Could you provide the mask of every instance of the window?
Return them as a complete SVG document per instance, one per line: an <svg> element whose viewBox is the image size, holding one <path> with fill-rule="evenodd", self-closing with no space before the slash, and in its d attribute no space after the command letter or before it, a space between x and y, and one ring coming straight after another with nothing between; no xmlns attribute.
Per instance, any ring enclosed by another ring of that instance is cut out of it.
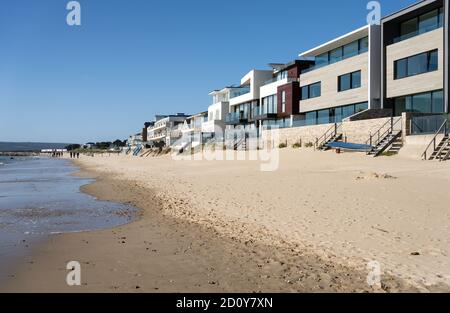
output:
<svg viewBox="0 0 450 313"><path fill-rule="evenodd" d="M321 95L321 82L310 85L310 98L320 97Z"/></svg>
<svg viewBox="0 0 450 313"><path fill-rule="evenodd" d="M407 77L407 59L404 59L396 61L394 68L394 71L395 79L399 79Z"/></svg>
<svg viewBox="0 0 450 313"><path fill-rule="evenodd" d="M305 73L324 66L335 63L348 58L364 53L368 51L369 44L368 37L365 37L360 39L343 46L337 48L325 53L319 55L315 57L315 64L301 71L301 73Z"/></svg>
<svg viewBox="0 0 450 313"><path fill-rule="evenodd" d="M400 26L400 35L406 39L407 38L409 38L415 35L416 31L417 33L418 25L417 18L413 18L415 19L412 19L402 23Z"/></svg>
<svg viewBox="0 0 450 313"><path fill-rule="evenodd" d="M270 95L272 96L264 97L262 100L261 112L259 112L263 115L268 114L276 114L277 112L277 96L275 95Z"/></svg>
<svg viewBox="0 0 450 313"><path fill-rule="evenodd" d="M313 125L317 124L317 115L316 111L312 112L309 112L305 114L305 125Z"/></svg>
<svg viewBox="0 0 450 313"><path fill-rule="evenodd" d="M438 27L438 14L439 10L437 9L425 14L424 14L419 17L419 34L425 33L435 29Z"/></svg>
<svg viewBox="0 0 450 313"><path fill-rule="evenodd" d="M312 84L307 86L301 87L301 100L306 100L311 98L320 97L321 95L321 82L317 82L319 83Z"/></svg>
<svg viewBox="0 0 450 313"><path fill-rule="evenodd" d="M305 100L309 98L309 86L303 86L305 87L301 87L301 100Z"/></svg>
<svg viewBox="0 0 450 313"><path fill-rule="evenodd" d="M358 41L354 41L356 42L353 42L344 46L343 49L343 55L344 59L347 58L349 58L358 55L359 51L359 45Z"/></svg>
<svg viewBox="0 0 450 313"><path fill-rule="evenodd" d="M432 113L444 113L443 91L441 90L437 91L419 94L396 98L394 101L394 115L399 116L404 112Z"/></svg>
<svg viewBox="0 0 450 313"><path fill-rule="evenodd" d="M324 54L319 55L315 58L315 62L317 66L326 65L329 63L329 55L328 53L324 53Z"/></svg>
<svg viewBox="0 0 450 313"><path fill-rule="evenodd" d="M322 110L318 111L317 118L317 123L320 124L325 124L330 123L330 113L328 109L324 110Z"/></svg>
<svg viewBox="0 0 450 313"><path fill-rule="evenodd" d="M342 47L335 49L331 51L330 52L329 61L330 59L330 64L338 62L342 60L343 56L343 51Z"/></svg>
<svg viewBox="0 0 450 313"><path fill-rule="evenodd" d="M361 71L358 71L351 74L352 75L352 79L351 88L353 89L361 87Z"/></svg>
<svg viewBox="0 0 450 313"><path fill-rule="evenodd" d="M432 113L444 113L444 107L443 92L441 91L437 91L432 94Z"/></svg>
<svg viewBox="0 0 450 313"><path fill-rule="evenodd" d="M366 37L359 40L359 53L361 54L368 51L369 45L368 37Z"/></svg>
<svg viewBox="0 0 450 313"><path fill-rule="evenodd" d="M338 78L338 90L339 92L351 89L351 74L345 74L347 75L343 75Z"/></svg>
<svg viewBox="0 0 450 313"><path fill-rule="evenodd" d="M394 39L394 42L398 42L407 39L411 38L418 35L423 34L441 27L443 26L444 15L443 12L443 8L439 8L441 9L436 9L416 17L406 21L400 24L400 36Z"/></svg>
<svg viewBox="0 0 450 313"><path fill-rule="evenodd" d="M282 113L286 112L286 92L284 91L282 91L281 96Z"/></svg>
<svg viewBox="0 0 450 313"><path fill-rule="evenodd" d="M368 102L362 102L364 103L359 103L328 109L316 111L309 112L305 113L304 125L326 124L329 123L339 123L345 118L349 117L355 114L368 109Z"/></svg>
<svg viewBox="0 0 450 313"><path fill-rule="evenodd" d="M338 91L340 92L344 91L361 87L361 71L357 71L355 72L343 75L338 77Z"/></svg>
<svg viewBox="0 0 450 313"><path fill-rule="evenodd" d="M407 77L425 73L435 71L438 69L438 50L434 50L428 52L402 59L394 62L394 79L399 79Z"/></svg>

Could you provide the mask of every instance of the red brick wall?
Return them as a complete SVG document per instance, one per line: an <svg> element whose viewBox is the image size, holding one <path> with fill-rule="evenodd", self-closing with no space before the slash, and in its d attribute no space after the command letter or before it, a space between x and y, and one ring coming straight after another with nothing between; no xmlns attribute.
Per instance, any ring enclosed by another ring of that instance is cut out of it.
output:
<svg viewBox="0 0 450 313"><path fill-rule="evenodd" d="M278 113L278 117L282 118L283 117L290 117L290 115L297 114L299 113L300 89L298 82L291 82L291 83L278 87L277 93ZM286 104L284 114L282 111L282 92L285 91L286 95Z"/></svg>

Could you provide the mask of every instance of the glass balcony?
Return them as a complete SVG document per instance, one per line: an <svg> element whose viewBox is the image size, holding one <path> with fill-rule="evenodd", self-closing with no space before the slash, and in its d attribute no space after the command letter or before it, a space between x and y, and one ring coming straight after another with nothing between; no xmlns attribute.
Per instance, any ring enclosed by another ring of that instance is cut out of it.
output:
<svg viewBox="0 0 450 313"><path fill-rule="evenodd" d="M238 97L242 95L250 93L250 86L242 86L244 87L239 87L239 88L235 90L230 93L230 99Z"/></svg>
<svg viewBox="0 0 450 313"><path fill-rule="evenodd" d="M226 117L225 122L228 124L238 124L247 122L249 119L250 118L248 113L246 114L243 112L235 112L231 113L228 113Z"/></svg>
<svg viewBox="0 0 450 313"><path fill-rule="evenodd" d="M282 81L282 80L286 80L286 84L287 83L298 81L298 78L296 77L291 77L283 78L275 77L263 83L263 86L271 84L275 82Z"/></svg>

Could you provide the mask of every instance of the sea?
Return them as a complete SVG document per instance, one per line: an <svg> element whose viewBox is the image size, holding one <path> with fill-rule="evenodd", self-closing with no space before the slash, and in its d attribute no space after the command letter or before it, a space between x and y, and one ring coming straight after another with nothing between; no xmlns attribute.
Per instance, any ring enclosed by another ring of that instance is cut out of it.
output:
<svg viewBox="0 0 450 313"><path fill-rule="evenodd" d="M0 157L0 284L4 282L14 274L14 265L28 256L35 245L55 234L96 230L110 228L131 222L136 215L137 209L133 207L113 202L101 201L80 191L80 187L93 182L92 180L71 175L79 170L68 160L43 157Z"/></svg>

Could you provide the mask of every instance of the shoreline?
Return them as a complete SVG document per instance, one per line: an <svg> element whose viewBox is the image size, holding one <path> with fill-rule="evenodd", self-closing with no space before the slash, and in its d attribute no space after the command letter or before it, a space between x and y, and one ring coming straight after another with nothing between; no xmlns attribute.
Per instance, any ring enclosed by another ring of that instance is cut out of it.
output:
<svg viewBox="0 0 450 313"><path fill-rule="evenodd" d="M98 231L55 235L51 236L48 241L35 248L30 261L19 267L20 273L1 290L12 292L22 291L29 292L229 292L360 292L384 291L370 289L365 282L367 273L322 260L319 256L297 251L286 245L286 247L269 246L256 242L243 242L237 238L227 238L210 228L164 215L158 207L159 199L146 188L140 187L136 182L119 180L108 175L93 171L78 163L81 171L75 175L96 179L93 183L81 187L81 191L102 200L131 204L139 209L137 220L115 228ZM65 283L65 262L75 259L79 259L82 266L82 287L68 287ZM394 277L384 277L383 286L385 291L417 290ZM156 243L154 236L160 236L161 242ZM153 199L153 203L148 202L149 197Z"/></svg>

